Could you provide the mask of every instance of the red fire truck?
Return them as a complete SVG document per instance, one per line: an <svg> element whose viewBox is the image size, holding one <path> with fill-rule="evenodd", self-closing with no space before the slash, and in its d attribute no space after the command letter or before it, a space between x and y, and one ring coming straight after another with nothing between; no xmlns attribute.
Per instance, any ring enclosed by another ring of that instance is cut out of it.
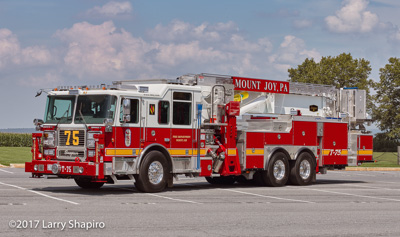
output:
<svg viewBox="0 0 400 237"><path fill-rule="evenodd" d="M354 88L339 89L329 86L209 74L189 74L175 79L116 81L111 85L87 86L62 86L49 90L40 90L48 94L44 118L33 120L39 132L33 134L32 161L26 163L25 171L32 173L32 177L55 175L61 178L74 178L78 186L85 188L99 188L106 183L115 183L121 179L133 179L138 190L145 192L158 192L172 186L174 177L179 175L202 176L211 184L230 184L236 181L253 180L262 185L282 186L289 182L298 185L307 185L315 181L317 173L326 173L328 169L342 169L348 165L372 160L372 136L368 134L364 126L369 120L366 113L365 91Z"/></svg>

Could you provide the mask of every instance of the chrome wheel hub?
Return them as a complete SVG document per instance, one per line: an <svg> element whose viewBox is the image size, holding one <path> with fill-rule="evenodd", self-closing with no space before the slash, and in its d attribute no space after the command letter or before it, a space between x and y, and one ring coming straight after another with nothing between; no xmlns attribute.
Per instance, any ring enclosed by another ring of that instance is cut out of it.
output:
<svg viewBox="0 0 400 237"><path fill-rule="evenodd" d="M311 173L311 166L308 160L305 160L301 161L299 168L299 173L300 177L304 180L309 178Z"/></svg>
<svg viewBox="0 0 400 237"><path fill-rule="evenodd" d="M148 170L148 176L150 183L156 185L160 183L162 181L163 177L163 168L162 164L158 161L155 161L151 163Z"/></svg>
<svg viewBox="0 0 400 237"><path fill-rule="evenodd" d="M285 174L285 165L283 161L281 160L279 160L275 162L273 168L273 174L276 180L282 180L284 178Z"/></svg>

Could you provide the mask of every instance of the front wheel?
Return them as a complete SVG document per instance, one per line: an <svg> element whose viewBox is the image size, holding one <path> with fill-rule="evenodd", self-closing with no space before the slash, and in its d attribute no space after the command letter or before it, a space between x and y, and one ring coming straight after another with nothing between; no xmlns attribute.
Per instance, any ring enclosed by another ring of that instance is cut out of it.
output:
<svg viewBox="0 0 400 237"><path fill-rule="evenodd" d="M105 184L102 182L94 182L89 178L74 178L75 181L78 186L85 189L96 189L100 188Z"/></svg>
<svg viewBox="0 0 400 237"><path fill-rule="evenodd" d="M292 184L299 185L310 185L312 182L315 175L315 168L312 161L312 157L309 153L305 152L304 152L299 155L299 156L294 164L291 168L290 177L290 181Z"/></svg>
<svg viewBox="0 0 400 237"><path fill-rule="evenodd" d="M139 175L135 176L136 181L135 185L137 189L143 192L150 192L148 193L160 192L164 190L167 184L168 170L168 165L167 161L165 157L161 152L157 151L150 151L144 158L139 170Z"/></svg>
<svg viewBox="0 0 400 237"><path fill-rule="evenodd" d="M289 176L289 164L287 156L282 152L276 152L271 158L268 164L267 170L261 173L262 178L265 183L269 186L278 187L283 186L287 183Z"/></svg>

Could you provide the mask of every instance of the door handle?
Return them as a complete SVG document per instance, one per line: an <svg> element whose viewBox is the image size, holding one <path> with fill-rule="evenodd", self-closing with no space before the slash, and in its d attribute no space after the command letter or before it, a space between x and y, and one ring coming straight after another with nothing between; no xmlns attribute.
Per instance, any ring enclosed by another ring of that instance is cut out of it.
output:
<svg viewBox="0 0 400 237"><path fill-rule="evenodd" d="M166 143L170 142L170 139L168 138L164 138L164 140Z"/></svg>

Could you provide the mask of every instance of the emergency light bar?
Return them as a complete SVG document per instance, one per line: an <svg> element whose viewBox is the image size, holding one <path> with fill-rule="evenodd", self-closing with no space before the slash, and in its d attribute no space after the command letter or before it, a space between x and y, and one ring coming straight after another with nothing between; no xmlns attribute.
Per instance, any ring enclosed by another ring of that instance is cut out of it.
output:
<svg viewBox="0 0 400 237"><path fill-rule="evenodd" d="M104 90L113 88L115 87L108 85L102 84L100 85L92 85L86 86L88 85L80 86L58 86L58 87L53 90L55 91L61 91L78 90Z"/></svg>

